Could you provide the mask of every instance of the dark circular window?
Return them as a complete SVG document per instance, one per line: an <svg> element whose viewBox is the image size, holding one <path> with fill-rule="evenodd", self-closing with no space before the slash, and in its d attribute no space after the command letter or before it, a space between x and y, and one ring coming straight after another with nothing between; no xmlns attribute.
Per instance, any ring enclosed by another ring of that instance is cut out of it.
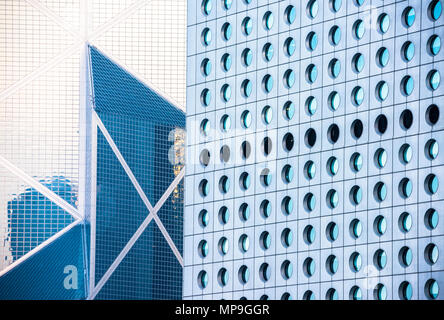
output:
<svg viewBox="0 0 444 320"><path fill-rule="evenodd" d="M335 124L333 124L328 128L327 135L329 142L333 144L337 142L339 138L340 134L340 132L339 127Z"/></svg>
<svg viewBox="0 0 444 320"><path fill-rule="evenodd" d="M221 147L220 152L220 160L225 163L229 161L230 157L230 150L229 146L225 145Z"/></svg>
<svg viewBox="0 0 444 320"><path fill-rule="evenodd" d="M271 138L267 137L265 137L262 142L262 149L263 153L267 156L271 153L272 147L272 142Z"/></svg>
<svg viewBox="0 0 444 320"><path fill-rule="evenodd" d="M426 120L428 124L432 126L436 124L438 122L440 114L440 110L434 103L427 108L426 115Z"/></svg>
<svg viewBox="0 0 444 320"><path fill-rule="evenodd" d="M294 138L292 134L288 132L288 133L285 134L283 138L283 147L286 152L290 152L293 148L294 144Z"/></svg>
<svg viewBox="0 0 444 320"><path fill-rule="evenodd" d="M249 142L247 141L243 141L241 145L241 153L243 160L248 159L251 153L251 146Z"/></svg>
<svg viewBox="0 0 444 320"><path fill-rule="evenodd" d="M351 134L353 138L357 140L358 139L362 136L363 132L363 124L361 120L357 119L353 121L351 125Z"/></svg>
<svg viewBox="0 0 444 320"><path fill-rule="evenodd" d="M378 116L375 121L375 129L378 134L381 135L385 133L387 129L388 125L388 121L386 116L382 114Z"/></svg>
<svg viewBox="0 0 444 320"><path fill-rule="evenodd" d="M199 158L200 162L202 166L207 167L210 161L210 153L208 149L205 149L201 151Z"/></svg>
<svg viewBox="0 0 444 320"><path fill-rule="evenodd" d="M307 146L307 147L311 148L315 145L316 141L316 131L313 129L311 128L307 130L305 134L305 143Z"/></svg>
<svg viewBox="0 0 444 320"><path fill-rule="evenodd" d="M271 204L269 200L266 199L261 202L260 209L261 214L264 218L268 218L271 214L272 209Z"/></svg>
<svg viewBox="0 0 444 320"><path fill-rule="evenodd" d="M402 129L406 130L410 129L413 123L413 113L408 109L407 109L403 111L400 116L400 125Z"/></svg>

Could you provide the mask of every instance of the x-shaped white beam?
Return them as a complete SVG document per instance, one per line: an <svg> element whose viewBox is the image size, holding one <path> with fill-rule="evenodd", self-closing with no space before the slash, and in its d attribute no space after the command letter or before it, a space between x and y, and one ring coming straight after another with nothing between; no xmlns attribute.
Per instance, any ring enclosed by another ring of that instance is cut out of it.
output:
<svg viewBox="0 0 444 320"><path fill-rule="evenodd" d="M157 213L172 192L184 177L185 172L184 167L173 181L153 208L143 190L120 152L106 128L100 118L94 110L93 112L93 117L104 136L132 183L145 205L149 213L145 219L119 254L97 284L87 299L94 299L124 258L147 227L153 218L154 219L162 234L172 250L181 266L184 267L183 259L181 255L157 214Z"/></svg>

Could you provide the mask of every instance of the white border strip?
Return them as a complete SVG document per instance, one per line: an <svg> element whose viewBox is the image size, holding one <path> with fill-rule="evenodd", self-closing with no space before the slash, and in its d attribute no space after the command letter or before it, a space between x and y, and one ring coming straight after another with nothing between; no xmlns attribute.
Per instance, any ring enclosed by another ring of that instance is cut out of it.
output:
<svg viewBox="0 0 444 320"><path fill-rule="evenodd" d="M33 178L17 167L0 155L0 164L10 172L21 179L29 185L45 196L51 201L70 214L76 219L81 219L83 218L79 213L77 209L75 208L65 200L55 193L49 189L38 182Z"/></svg>

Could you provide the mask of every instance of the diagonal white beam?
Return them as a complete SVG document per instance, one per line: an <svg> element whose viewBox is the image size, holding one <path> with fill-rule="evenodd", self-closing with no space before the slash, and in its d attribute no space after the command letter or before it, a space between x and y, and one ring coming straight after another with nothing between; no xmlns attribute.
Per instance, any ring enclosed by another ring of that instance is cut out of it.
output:
<svg viewBox="0 0 444 320"><path fill-rule="evenodd" d="M0 155L0 165L1 165L10 172L21 179L29 185L45 196L51 201L70 214L76 219L82 220L83 218L79 213L77 209L70 204L65 200L48 188L37 181L22 170L16 166Z"/></svg>
<svg viewBox="0 0 444 320"><path fill-rule="evenodd" d="M108 143L122 166L127 174L136 190L150 213L152 213L157 224L160 230L171 249L177 258L180 264L183 265L183 260L177 248L157 215L157 211L153 210L153 208L142 188L120 152L116 145L97 113L93 111L94 118Z"/></svg>
<svg viewBox="0 0 444 320"><path fill-rule="evenodd" d="M20 264L24 262L31 257L59 238L63 235L65 234L75 226L82 222L82 220L76 220L46 240L44 241L33 249L28 252L20 258L4 269L0 271L0 277L2 276L11 270L15 268Z"/></svg>
<svg viewBox="0 0 444 320"><path fill-rule="evenodd" d="M115 270L145 230L155 215L153 212L157 212L161 208L172 192L180 182L182 180L185 173L185 169L182 169L180 173L176 177L162 196L156 204L152 211L145 219L119 254L105 273L100 280L88 298L90 300L94 299L99 292L109 279ZM180 256L179 262L183 268L183 260Z"/></svg>
<svg viewBox="0 0 444 320"><path fill-rule="evenodd" d="M135 13L138 10L152 1L150 0L140 0L135 2L120 12L115 16L108 21L98 27L94 32L90 34L89 39L89 40L93 40L99 37L123 20Z"/></svg>
<svg viewBox="0 0 444 320"><path fill-rule="evenodd" d="M62 19L59 15L55 13L43 4L40 2L36 0L25 0L28 4L32 6L38 10L43 14L49 18L50 20L58 25L73 36L75 38L80 38L80 35L78 31L76 31L74 27L67 22Z"/></svg>

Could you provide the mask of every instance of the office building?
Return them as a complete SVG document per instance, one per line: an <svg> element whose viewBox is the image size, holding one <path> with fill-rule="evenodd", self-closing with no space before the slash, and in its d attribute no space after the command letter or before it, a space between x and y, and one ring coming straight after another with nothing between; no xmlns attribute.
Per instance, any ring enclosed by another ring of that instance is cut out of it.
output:
<svg viewBox="0 0 444 320"><path fill-rule="evenodd" d="M188 0L187 95L187 163L185 183L184 242L184 299L303 299L338 300L444 299L444 242L443 203L444 157L439 149L444 142L444 124L442 115L444 87L440 82L444 68L444 50L440 47L444 36L443 0L401 1L361 0L237 0Z"/></svg>

